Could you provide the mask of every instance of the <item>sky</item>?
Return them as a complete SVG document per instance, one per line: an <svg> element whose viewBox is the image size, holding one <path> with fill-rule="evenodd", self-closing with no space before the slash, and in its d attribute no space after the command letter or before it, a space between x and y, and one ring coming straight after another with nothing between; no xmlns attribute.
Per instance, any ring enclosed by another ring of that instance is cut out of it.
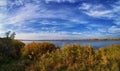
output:
<svg viewBox="0 0 120 71"><path fill-rule="evenodd" d="M0 37L3 37L6 31L11 31L16 33L16 39L31 39L35 40L42 39L70 39L91 38L120 38L120 0L0 0Z"/></svg>

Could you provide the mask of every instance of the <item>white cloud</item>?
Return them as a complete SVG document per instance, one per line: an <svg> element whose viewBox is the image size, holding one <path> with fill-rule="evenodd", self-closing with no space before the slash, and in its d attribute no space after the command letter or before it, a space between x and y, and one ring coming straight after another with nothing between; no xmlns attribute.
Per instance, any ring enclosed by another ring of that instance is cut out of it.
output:
<svg viewBox="0 0 120 71"><path fill-rule="evenodd" d="M56 18L63 19L67 19L67 17L68 16L64 15L65 11L55 11L49 10L43 7L43 6L31 4L26 4L25 6L20 8L17 12L14 12L16 13L11 16L8 16L7 22L11 23L9 24L14 24L25 21L26 20L28 20L36 18Z"/></svg>
<svg viewBox="0 0 120 71"><path fill-rule="evenodd" d="M114 20L114 22L116 25L120 25L120 17L118 16L116 16Z"/></svg>
<svg viewBox="0 0 120 71"><path fill-rule="evenodd" d="M47 2L45 3L54 2L60 3L63 2L68 2L73 3L77 1L75 0L44 0Z"/></svg>
<svg viewBox="0 0 120 71"><path fill-rule="evenodd" d="M97 18L107 18L105 17L109 18L107 17L111 18L111 15L108 15L112 13L111 12L113 11L109 10L102 5L101 4L97 5L87 4L89 3L84 3L78 8L81 10L83 10L81 11L89 16Z"/></svg>
<svg viewBox="0 0 120 71"><path fill-rule="evenodd" d="M103 33L107 33L107 29L103 28L102 29L98 29L98 31Z"/></svg>
<svg viewBox="0 0 120 71"><path fill-rule="evenodd" d="M47 31L49 32L45 32L33 33L18 33L20 34L16 35L16 39L24 39L22 38L34 40L45 39L54 39L57 38L55 39L67 38L68 37L69 38L71 36L66 33L68 32L57 32L53 33L55 32L51 32ZM32 37L32 38L31 39L31 37Z"/></svg>
<svg viewBox="0 0 120 71"><path fill-rule="evenodd" d="M0 0L0 32L1 36L3 35L1 33L5 32L5 30L3 30L3 27L4 23L3 22L6 17L6 11L5 13L6 9L6 5L5 7L6 4L6 0Z"/></svg>
<svg viewBox="0 0 120 71"><path fill-rule="evenodd" d="M111 9L105 8L107 7L101 4L96 5L94 4L95 5L88 3L83 3L79 8L82 12L89 16L97 18L103 18L108 19L112 19L116 25L120 25L120 1L118 1L114 3L110 6L113 7Z"/></svg>
<svg viewBox="0 0 120 71"><path fill-rule="evenodd" d="M83 12L90 16L99 18L104 17L102 18L108 17L111 12L110 10L100 11L94 10L96 11L92 10L88 12Z"/></svg>
<svg viewBox="0 0 120 71"><path fill-rule="evenodd" d="M5 6L7 4L6 0L0 0L0 6Z"/></svg>
<svg viewBox="0 0 120 71"><path fill-rule="evenodd" d="M83 33L79 32L72 32L73 35L81 35Z"/></svg>
<svg viewBox="0 0 120 71"><path fill-rule="evenodd" d="M90 9L91 8L91 4L83 3L79 8L79 9L86 10Z"/></svg>
<svg viewBox="0 0 120 71"><path fill-rule="evenodd" d="M96 24L91 23L91 24L86 25L86 28L89 30L98 29L102 29L100 28L104 29L105 28L107 29L107 26L104 25L100 23L94 23ZM102 31L97 30L100 32ZM103 28L103 27L104 27L104 28Z"/></svg>
<svg viewBox="0 0 120 71"><path fill-rule="evenodd" d="M3 20L6 16L6 0L0 0L0 22L3 21Z"/></svg>
<svg viewBox="0 0 120 71"><path fill-rule="evenodd" d="M36 40L45 39L43 40L47 39L45 40L54 39L72 39L76 38L74 39L78 38L82 38L86 35L80 32L72 32L62 31L56 32L52 31L48 31L44 32L46 31L40 31L42 32L33 33L35 32L31 33L18 33L20 32L16 33L17 35L16 34L16 39L24 39L22 38L26 39L30 40L28 39L34 40ZM86 36L85 38L88 37L90 36ZM91 34L90 38L92 36ZM74 36L73 37L73 35L74 35ZM32 37L32 38L31 39L31 37Z"/></svg>
<svg viewBox="0 0 120 71"><path fill-rule="evenodd" d="M1 21L7 16L5 14L1 13L0 14L0 21Z"/></svg>
<svg viewBox="0 0 120 71"><path fill-rule="evenodd" d="M78 35L86 39L87 38L99 38L104 37L100 32L92 31L87 31L85 32L81 32L83 33L80 35ZM86 34L87 34L87 35L86 36ZM94 36L93 37L93 35L94 35Z"/></svg>
<svg viewBox="0 0 120 71"><path fill-rule="evenodd" d="M72 18L74 17L70 15L74 13L70 11L72 10L68 9L68 8L63 10L61 9L56 10L56 11L48 9L48 8L43 5L41 4L43 3L37 4L26 3L25 5L20 8L11 15L8 15L6 20L3 22L6 24L11 24L20 25L15 23L20 23L21 21L21 23L26 21L27 20L31 20L35 18L52 18L59 19L68 20L68 21L77 23L84 24L88 22L86 21L85 21L81 18L76 17ZM42 21L42 24L47 24L51 22L45 22L43 23ZM14 3L19 4L17 2Z"/></svg>
<svg viewBox="0 0 120 71"><path fill-rule="evenodd" d="M116 33L120 34L120 27L114 26L113 26L109 28L108 31L110 33Z"/></svg>
<svg viewBox="0 0 120 71"><path fill-rule="evenodd" d="M40 20L39 23L43 25L61 25L59 24L55 21L42 20Z"/></svg>
<svg viewBox="0 0 120 71"><path fill-rule="evenodd" d="M101 27L103 25L99 24L90 24L87 26L94 27Z"/></svg>
<svg viewBox="0 0 120 71"><path fill-rule="evenodd" d="M38 8L37 4L36 6L35 6L31 4L26 4L25 7L20 8L15 14L11 16L11 15L7 17L9 18L5 21L10 24L14 24L25 21L26 20L28 20L36 16L36 12Z"/></svg>
<svg viewBox="0 0 120 71"><path fill-rule="evenodd" d="M113 9L114 17L113 15L114 22L116 25L120 25L120 1L116 2L113 6L112 5Z"/></svg>
<svg viewBox="0 0 120 71"><path fill-rule="evenodd" d="M69 21L76 23L83 24L87 24L89 22L87 21L82 19L76 18L69 18L71 19L68 18Z"/></svg>

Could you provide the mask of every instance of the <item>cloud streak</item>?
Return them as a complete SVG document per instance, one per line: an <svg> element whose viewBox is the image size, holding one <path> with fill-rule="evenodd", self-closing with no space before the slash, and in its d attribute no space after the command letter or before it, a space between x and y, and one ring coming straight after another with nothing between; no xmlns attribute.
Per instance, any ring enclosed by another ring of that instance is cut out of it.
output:
<svg viewBox="0 0 120 71"><path fill-rule="evenodd" d="M5 21L8 22L10 24L14 24L25 21L26 20L28 20L36 17L37 14L36 13L37 9L38 11L38 6L35 6L31 4L26 4L25 6L21 8L13 15L8 16L7 20Z"/></svg>
<svg viewBox="0 0 120 71"><path fill-rule="evenodd" d="M0 6L5 6L7 4L6 0L0 0Z"/></svg>
<svg viewBox="0 0 120 71"><path fill-rule="evenodd" d="M94 5L89 3L83 3L79 8L81 11L82 9L82 12L91 17L97 18L101 18L101 19L105 18L108 19L112 19L116 25L120 25L119 21L120 23L119 19L120 19L119 15L120 17L119 11L120 13L120 3L119 5L120 1L116 2L110 6L113 8L109 9L107 9L109 8L104 5L100 4L96 5L98 4Z"/></svg>
<svg viewBox="0 0 120 71"><path fill-rule="evenodd" d="M113 26L109 28L108 31L110 33L119 33L120 36L120 27L114 26Z"/></svg>
<svg viewBox="0 0 120 71"><path fill-rule="evenodd" d="M47 2L45 3L54 2L61 3L66 2L73 3L77 1L78 0L44 0Z"/></svg>
<svg viewBox="0 0 120 71"><path fill-rule="evenodd" d="M79 9L84 11L81 11L89 16L91 16L97 18L112 18L110 17L112 16L108 15L112 13L112 11L106 8L102 5L101 4L97 5L98 4L94 5L87 3L83 3L79 8Z"/></svg>

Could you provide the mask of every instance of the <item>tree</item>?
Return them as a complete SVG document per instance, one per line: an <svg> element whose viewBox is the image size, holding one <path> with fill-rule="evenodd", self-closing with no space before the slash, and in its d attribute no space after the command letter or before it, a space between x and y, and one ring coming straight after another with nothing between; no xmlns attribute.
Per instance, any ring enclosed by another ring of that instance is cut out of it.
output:
<svg viewBox="0 0 120 71"><path fill-rule="evenodd" d="M9 39L9 36L11 32L12 31L9 31L5 33L7 39L8 37Z"/></svg>
<svg viewBox="0 0 120 71"><path fill-rule="evenodd" d="M10 33L12 32L10 31L9 31L5 33L6 37L7 38L14 39L16 34L15 33L14 31L11 35Z"/></svg>
<svg viewBox="0 0 120 71"><path fill-rule="evenodd" d="M10 36L11 39L14 39L16 34L15 33L14 31Z"/></svg>

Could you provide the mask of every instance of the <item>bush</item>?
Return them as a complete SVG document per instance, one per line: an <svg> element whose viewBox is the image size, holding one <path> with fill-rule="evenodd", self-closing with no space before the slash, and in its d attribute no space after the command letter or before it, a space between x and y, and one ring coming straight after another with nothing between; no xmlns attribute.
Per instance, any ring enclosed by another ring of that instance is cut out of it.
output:
<svg viewBox="0 0 120 71"><path fill-rule="evenodd" d="M62 46L64 47L60 50L57 50L56 52L49 54L49 53L40 57L40 60L32 66L34 71L61 71L102 71L100 70L107 71L111 71L116 70L114 71L119 71L119 62L112 60L112 59L116 57L111 57L110 55L109 59L106 53L106 51L107 51L112 49L114 48L111 48L112 46L109 48L102 48L98 50L94 50L91 46L87 45L86 46L82 46L78 44L74 44L72 45L68 45ZM119 49L118 45L113 47L117 47L113 50L117 50L116 51L112 51L110 52L114 52L113 55L117 55L117 56L119 55L118 50L119 52L118 47Z"/></svg>
<svg viewBox="0 0 120 71"><path fill-rule="evenodd" d="M12 58L16 58L20 56L21 50L22 46L23 48L25 44L17 40L15 40L7 38L1 38L0 41L0 55L3 56Z"/></svg>
<svg viewBox="0 0 120 71"><path fill-rule="evenodd" d="M74 44L72 45L68 45L62 46L64 47L60 50L57 50L57 51L51 54L47 54L41 57L41 61L40 59L39 64L37 62L37 66L39 66L34 69L39 69L41 71L51 71L49 70L56 71L82 71L89 70L90 68L87 69L87 67L93 66L92 65L92 61L94 62L93 58L94 52L93 48L92 47L88 45L89 46L82 46L78 44Z"/></svg>
<svg viewBox="0 0 120 71"><path fill-rule="evenodd" d="M66 60L69 64L72 63L76 63L80 62L80 63L84 61L82 60L88 61L85 59L89 59L94 53L93 48L92 47L88 45L89 46L82 46L78 44L74 44L72 45L67 45L62 48L62 52L66 59ZM89 60L88 62L90 62ZM69 61L70 61L70 62L69 63Z"/></svg>
<svg viewBox="0 0 120 71"><path fill-rule="evenodd" d="M102 48L99 49L99 52L100 50L102 54L103 53L104 57L105 55L107 59L106 59L109 64L108 67L109 67L111 71L119 71L120 69L120 45L119 44L117 45L113 45Z"/></svg>
<svg viewBox="0 0 120 71"><path fill-rule="evenodd" d="M22 69L18 67L20 66L17 67L16 64L16 60L18 63L18 59L20 59L21 53L21 48L24 47L25 44L17 40L15 40L7 38L0 38L0 71L7 71L5 70L14 71L19 71ZM16 70L17 69L19 70Z"/></svg>
<svg viewBox="0 0 120 71"><path fill-rule="evenodd" d="M24 56L32 60L36 60L40 58L38 57L40 57L44 54L53 52L57 49L60 49L58 47L53 44L48 42L38 43L33 42L29 44L28 44L23 48L22 53L23 51L23 56Z"/></svg>
<svg viewBox="0 0 120 71"><path fill-rule="evenodd" d="M20 41L16 40L12 40L12 44L15 54L16 58L17 56L20 57L21 55L21 49L26 45Z"/></svg>

